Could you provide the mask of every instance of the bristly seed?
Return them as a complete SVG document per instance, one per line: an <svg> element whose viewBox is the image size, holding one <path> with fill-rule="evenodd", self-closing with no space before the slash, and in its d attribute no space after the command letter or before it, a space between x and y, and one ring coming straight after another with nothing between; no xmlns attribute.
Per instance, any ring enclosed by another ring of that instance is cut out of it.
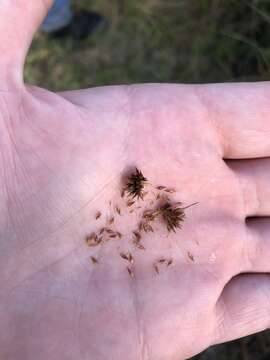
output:
<svg viewBox="0 0 270 360"><path fill-rule="evenodd" d="M91 256L91 259L93 264L97 264L98 262L98 260L93 256Z"/></svg>
<svg viewBox="0 0 270 360"><path fill-rule="evenodd" d="M169 266L173 263L173 259L169 259L167 262L167 266Z"/></svg>
<svg viewBox="0 0 270 360"><path fill-rule="evenodd" d="M95 218L96 220L100 218L102 214L100 213L102 212L98 211L95 216Z"/></svg>
<svg viewBox="0 0 270 360"><path fill-rule="evenodd" d="M188 253L187 253L190 260L193 261L194 261L194 257L188 250Z"/></svg>

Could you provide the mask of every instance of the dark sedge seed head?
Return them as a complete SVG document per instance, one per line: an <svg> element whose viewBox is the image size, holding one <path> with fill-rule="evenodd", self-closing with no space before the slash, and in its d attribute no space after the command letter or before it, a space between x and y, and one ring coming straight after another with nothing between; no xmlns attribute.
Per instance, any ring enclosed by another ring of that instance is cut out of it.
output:
<svg viewBox="0 0 270 360"><path fill-rule="evenodd" d="M129 196L131 196L132 198L136 198L135 197L143 199L144 194L143 192L144 186L147 181L147 180L143 175L141 171L136 168L136 169L135 173L131 174L128 180L127 187L126 185L126 190Z"/></svg>
<svg viewBox="0 0 270 360"><path fill-rule="evenodd" d="M183 209L179 207L174 206L168 202L166 202L160 209L160 211L166 224L168 232L172 231L176 232L177 228L181 229L182 227L182 222L184 221L185 217L185 213Z"/></svg>

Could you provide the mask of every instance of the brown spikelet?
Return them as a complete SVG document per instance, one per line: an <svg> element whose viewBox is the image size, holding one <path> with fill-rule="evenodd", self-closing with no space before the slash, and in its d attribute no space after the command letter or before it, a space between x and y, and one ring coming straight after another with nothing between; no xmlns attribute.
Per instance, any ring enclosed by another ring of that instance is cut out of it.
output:
<svg viewBox="0 0 270 360"><path fill-rule="evenodd" d="M99 234L100 235L104 232L105 228L104 227L100 229Z"/></svg>
<svg viewBox="0 0 270 360"><path fill-rule="evenodd" d="M102 212L98 211L95 216L95 218L96 220L100 218L102 214L100 213Z"/></svg>
<svg viewBox="0 0 270 360"><path fill-rule="evenodd" d="M133 242L136 247L141 250L146 250L146 248L139 242L135 241Z"/></svg>
<svg viewBox="0 0 270 360"><path fill-rule="evenodd" d="M166 259L163 258L157 261L160 263L162 263L166 262Z"/></svg>
<svg viewBox="0 0 270 360"><path fill-rule="evenodd" d="M159 274L159 268L157 264L154 264L153 266L156 273Z"/></svg>
<svg viewBox="0 0 270 360"><path fill-rule="evenodd" d="M98 263L98 260L93 256L91 256L92 263L94 264L94 265Z"/></svg>
<svg viewBox="0 0 270 360"><path fill-rule="evenodd" d="M134 263L134 259L131 253L129 252L123 253L125 252L121 252L120 255L123 259L131 263L132 264Z"/></svg>
<svg viewBox="0 0 270 360"><path fill-rule="evenodd" d="M126 205L128 206L126 207L128 207L132 206L135 202L136 201L130 200L129 200Z"/></svg>
<svg viewBox="0 0 270 360"><path fill-rule="evenodd" d="M121 215L121 210L119 206L116 206L115 209L118 214Z"/></svg>
<svg viewBox="0 0 270 360"><path fill-rule="evenodd" d="M165 192L170 193L175 193L175 190L171 188L167 188L166 187Z"/></svg>
<svg viewBox="0 0 270 360"><path fill-rule="evenodd" d="M164 186L157 186L156 189L159 190L163 190L167 188Z"/></svg>
<svg viewBox="0 0 270 360"><path fill-rule="evenodd" d="M127 267L127 270L131 278L134 278L135 276L133 270L129 267Z"/></svg>
<svg viewBox="0 0 270 360"><path fill-rule="evenodd" d="M187 253L190 260L193 261L194 261L194 255L193 257L192 253L189 252Z"/></svg>
<svg viewBox="0 0 270 360"><path fill-rule="evenodd" d="M129 196L133 199L136 197L139 198L143 199L143 190L147 180L143 175L141 171L136 168L135 167L135 172L133 173L129 176L126 188L126 190Z"/></svg>
<svg viewBox="0 0 270 360"><path fill-rule="evenodd" d="M135 235L135 240L139 242L141 238L141 234L137 231L133 231L134 237Z"/></svg>
<svg viewBox="0 0 270 360"><path fill-rule="evenodd" d="M114 234L114 231L112 229L108 228L105 229L108 234Z"/></svg>
<svg viewBox="0 0 270 360"><path fill-rule="evenodd" d="M91 233L93 234L88 235L85 240L86 240L87 245L91 247L96 246L99 244L98 237L96 233Z"/></svg>

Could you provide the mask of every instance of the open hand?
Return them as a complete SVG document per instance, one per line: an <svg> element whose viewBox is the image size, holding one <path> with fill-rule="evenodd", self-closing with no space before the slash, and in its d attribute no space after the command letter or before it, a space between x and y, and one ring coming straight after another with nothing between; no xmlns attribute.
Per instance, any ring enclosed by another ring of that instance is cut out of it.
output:
<svg viewBox="0 0 270 360"><path fill-rule="evenodd" d="M176 360L189 358L211 345L240 337L267 328L269 324L270 279L266 274L270 269L270 225L267 217L270 211L269 169L270 141L270 124L269 87L268 83L196 86L192 85L142 85L105 87L55 94L46 90L24 84L22 78L24 58L34 33L51 4L50 0L3 0L0 7L0 254L0 358L7 360L79 359L108 360ZM187 209L182 229L168 233L161 221L154 223L154 232L144 233L141 240L145 250L137 249L129 239L139 222L140 208L131 213L120 196L123 176L127 169L139 168L150 182L148 200L135 202L143 209L149 207L157 192L154 186L163 185L176 189L169 197L186 205L195 202L200 203ZM86 246L85 237L93 231L97 231L112 215L115 219L113 226L122 233L122 237L92 248ZM132 276L128 273L126 261L118 254L128 250L133 254ZM160 258L173 259L171 266L159 263L159 274L154 266ZM116 203L121 209L121 216L114 211ZM98 263L93 265L89 256L94 256ZM95 214L99 211L103 214L96 221Z"/></svg>

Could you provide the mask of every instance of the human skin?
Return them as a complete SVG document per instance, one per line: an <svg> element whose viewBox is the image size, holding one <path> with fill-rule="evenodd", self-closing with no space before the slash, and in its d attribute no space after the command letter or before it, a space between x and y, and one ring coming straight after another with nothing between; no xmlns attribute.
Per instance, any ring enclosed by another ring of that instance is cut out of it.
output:
<svg viewBox="0 0 270 360"><path fill-rule="evenodd" d="M23 62L33 35L52 2L37 0L4 0L0 6L1 57L0 62L0 344L0 358L7 360L79 359L108 360L177 360L189 358L214 344L227 341L265 329L269 326L269 309L270 281L268 276L270 251L269 234L270 191L269 186L270 124L269 83L204 85L162 85L158 84L105 87L56 94L40 88L25 85L22 80ZM142 241L147 250L137 250L130 242L130 234L137 224L136 214L115 215L116 226L122 231L123 237L96 248L86 247L85 237L90 231L99 229L106 216L113 213L109 208L109 201L120 204L121 179L127 170L137 166L153 185L168 185L178 191L170 197L187 205L193 202L200 203L186 210L186 218L182 229L170 234L159 220L154 224L155 232L144 234ZM119 252L130 248L135 259L134 278L130 278ZM163 266L159 274L154 272L153 263L161 257L172 258L174 263L169 267ZM100 263L93 265L89 259L94 254ZM96 221L94 215L100 210L103 216ZM193 254L194 262L187 256Z"/></svg>

